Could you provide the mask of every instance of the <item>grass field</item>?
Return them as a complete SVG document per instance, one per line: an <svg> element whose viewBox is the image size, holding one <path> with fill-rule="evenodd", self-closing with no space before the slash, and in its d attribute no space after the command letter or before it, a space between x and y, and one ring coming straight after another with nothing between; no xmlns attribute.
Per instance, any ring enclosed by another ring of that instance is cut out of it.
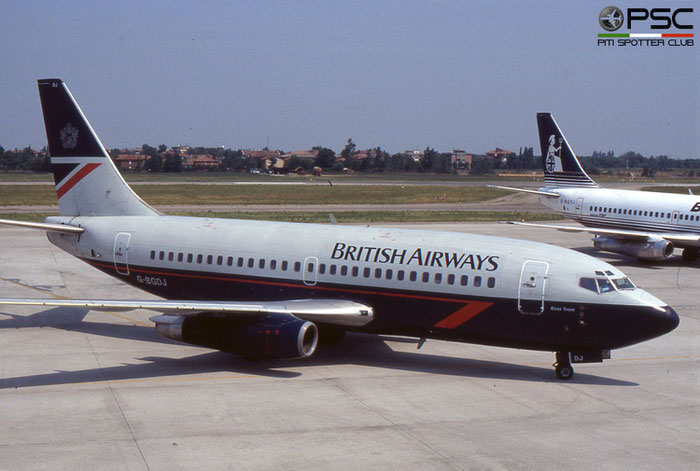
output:
<svg viewBox="0 0 700 471"><path fill-rule="evenodd" d="M493 222L503 220L534 221L550 221L563 219L561 215L546 213L467 211L339 211L332 213L339 224L382 223L463 222ZM325 212L292 211L284 212L218 212L196 211L194 212L175 212L171 215L224 218L262 220L286 222L317 223L330 223L329 213ZM20 220L24 221L41 222L48 216L59 213L37 213L0 213L0 219Z"/></svg>
<svg viewBox="0 0 700 471"><path fill-rule="evenodd" d="M694 195L700 195L700 186L695 186L689 185L687 186L664 186L646 187L642 188L643 191L660 192L669 193L684 194L688 195L688 188L692 191Z"/></svg>
<svg viewBox="0 0 700 471"><path fill-rule="evenodd" d="M213 185L209 186L180 184L165 185L133 184L133 188L144 200L153 205L174 205L181 204L204 205L241 204L267 204L271 205L286 204L398 204L425 203L471 203L489 200L508 194L506 191L482 187L449 187L412 185L366 186L344 185L340 186L288 185L271 186L267 185ZM0 205L56 205L56 195L53 187L48 185L0 185Z"/></svg>

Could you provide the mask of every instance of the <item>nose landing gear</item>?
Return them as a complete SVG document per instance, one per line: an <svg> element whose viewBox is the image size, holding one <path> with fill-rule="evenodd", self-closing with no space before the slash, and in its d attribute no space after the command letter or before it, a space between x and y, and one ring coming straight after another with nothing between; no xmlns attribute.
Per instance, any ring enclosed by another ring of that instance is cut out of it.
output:
<svg viewBox="0 0 700 471"><path fill-rule="evenodd" d="M558 378L565 380L571 379L574 375L574 370L571 364L570 357L570 352L556 352L556 362L553 366L555 367L555 372Z"/></svg>

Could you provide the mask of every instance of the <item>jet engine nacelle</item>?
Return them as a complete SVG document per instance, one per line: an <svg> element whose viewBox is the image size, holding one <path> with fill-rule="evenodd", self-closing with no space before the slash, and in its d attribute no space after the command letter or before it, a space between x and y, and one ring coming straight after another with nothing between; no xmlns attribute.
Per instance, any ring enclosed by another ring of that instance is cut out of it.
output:
<svg viewBox="0 0 700 471"><path fill-rule="evenodd" d="M662 239L640 242L625 241L613 238L597 237L594 240L594 247L600 250L623 254L636 257L645 260L663 260L669 258L673 254L674 246L672 242Z"/></svg>
<svg viewBox="0 0 700 471"><path fill-rule="evenodd" d="M242 355L248 358L268 358L272 359L287 358L301 358L310 356L314 353L318 340L318 330L315 324L298 318L289 314L269 314L259 318L243 319L217 314L201 314L194 316L179 316L165 315L151 318L156 324L155 329L159 336L195 345L207 347Z"/></svg>

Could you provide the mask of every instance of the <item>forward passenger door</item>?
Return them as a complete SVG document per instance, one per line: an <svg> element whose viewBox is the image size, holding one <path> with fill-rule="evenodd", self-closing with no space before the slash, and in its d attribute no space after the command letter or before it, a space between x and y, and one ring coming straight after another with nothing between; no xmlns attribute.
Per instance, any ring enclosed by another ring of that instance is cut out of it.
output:
<svg viewBox="0 0 700 471"><path fill-rule="evenodd" d="M526 260L522 267L519 286L518 299L518 307L520 312L524 314L531 314L540 315L544 310L544 295L549 264L545 262L530 260Z"/></svg>

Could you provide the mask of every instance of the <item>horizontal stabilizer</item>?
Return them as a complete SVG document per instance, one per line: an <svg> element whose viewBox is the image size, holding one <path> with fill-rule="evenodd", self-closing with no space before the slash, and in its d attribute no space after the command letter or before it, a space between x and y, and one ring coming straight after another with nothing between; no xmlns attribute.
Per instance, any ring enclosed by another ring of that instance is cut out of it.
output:
<svg viewBox="0 0 700 471"><path fill-rule="evenodd" d="M552 191L551 192L539 190L532 190L520 188L495 185L487 185L487 187L492 188L502 189L512 191L528 193L542 196L551 197L560 197L559 193Z"/></svg>
<svg viewBox="0 0 700 471"><path fill-rule="evenodd" d="M26 228L43 230L52 232L56 232L74 234L84 233L85 229L81 227L73 226L62 224L36 223L35 222L19 221L0 219L0 225L8 225Z"/></svg>

